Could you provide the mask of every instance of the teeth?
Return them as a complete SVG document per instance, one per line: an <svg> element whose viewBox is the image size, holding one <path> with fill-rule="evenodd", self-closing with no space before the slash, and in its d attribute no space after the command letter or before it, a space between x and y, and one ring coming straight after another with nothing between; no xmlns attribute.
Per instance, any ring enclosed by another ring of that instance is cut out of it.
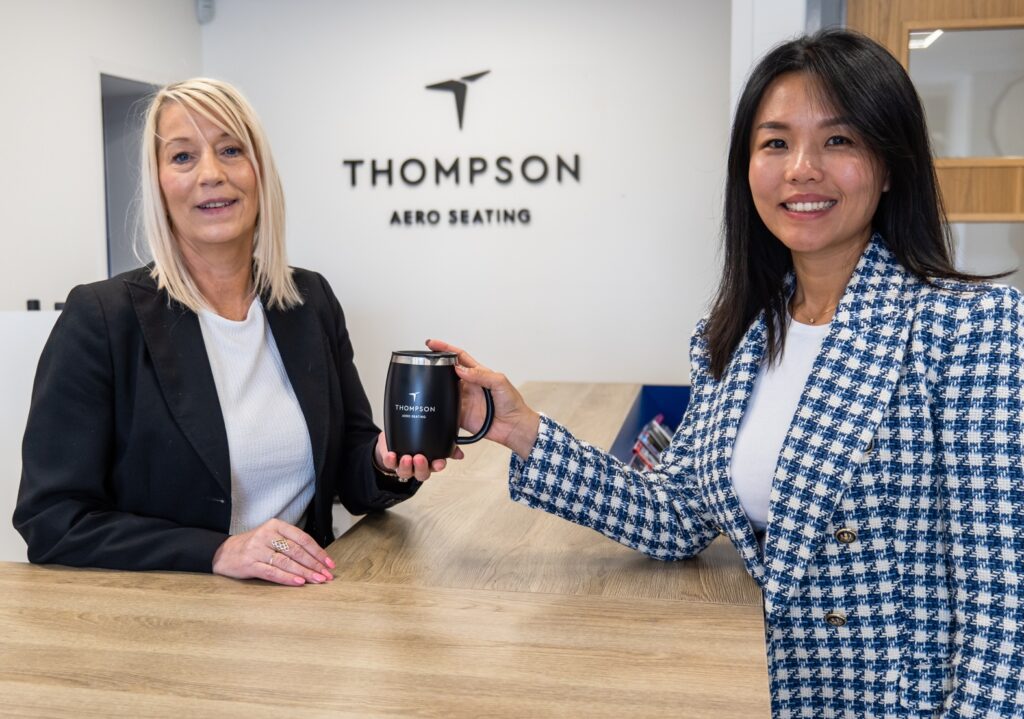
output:
<svg viewBox="0 0 1024 719"><path fill-rule="evenodd" d="M201 203L200 208L207 209L214 209L218 208L225 207L231 204L231 201L222 201L220 202L213 202L202 204Z"/></svg>
<svg viewBox="0 0 1024 719"><path fill-rule="evenodd" d="M836 201L824 201L820 202L807 202L785 203L785 207L790 211L803 212L812 212L826 209L836 204Z"/></svg>

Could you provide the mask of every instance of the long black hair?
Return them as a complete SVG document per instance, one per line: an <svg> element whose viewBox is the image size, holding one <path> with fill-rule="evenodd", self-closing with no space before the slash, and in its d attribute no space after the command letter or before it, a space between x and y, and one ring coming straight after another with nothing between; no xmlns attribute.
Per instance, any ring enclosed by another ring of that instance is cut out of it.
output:
<svg viewBox="0 0 1024 719"><path fill-rule="evenodd" d="M942 277L975 282L983 277L957 272L951 259L951 242L934 169L924 113L918 94L904 68L886 49L865 36L846 30L830 29L776 46L755 66L740 97L732 129L724 207L724 271L705 329L712 375L720 380L735 349L758 312L765 311L769 362L775 361L783 349L787 300L784 281L793 266L791 253L767 228L755 209L748 179L752 126L764 93L777 78L786 73L806 73L820 94L820 99L851 124L888 173L890 188L883 193L873 218L873 229L880 233L890 251L907 270L926 281Z"/></svg>

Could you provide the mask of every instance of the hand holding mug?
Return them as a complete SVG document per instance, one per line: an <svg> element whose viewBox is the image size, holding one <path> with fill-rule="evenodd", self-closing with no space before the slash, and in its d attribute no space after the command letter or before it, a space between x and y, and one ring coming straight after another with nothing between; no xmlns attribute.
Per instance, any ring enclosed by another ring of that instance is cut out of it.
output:
<svg viewBox="0 0 1024 719"><path fill-rule="evenodd" d="M425 351L397 351L392 353L385 390L384 424L387 447L399 456L412 455L414 470L418 459L422 469L428 461L436 462L455 454L458 445L476 442L483 438L489 430L493 411L489 395L485 392L486 409L481 426L475 435L464 437L458 436L460 411L460 380L455 368L457 358L454 353Z"/></svg>
<svg viewBox="0 0 1024 719"><path fill-rule="evenodd" d="M486 403L483 389L489 390L493 400L493 421L485 437L507 447L523 458L529 454L537 438L540 418L539 414L528 406L520 393L503 374L493 371L482 365L464 350L440 340L430 339L425 343L432 351L456 353L457 359L456 371L463 384L460 424L469 431L481 427L486 416Z"/></svg>
<svg viewBox="0 0 1024 719"><path fill-rule="evenodd" d="M385 432L380 432L374 451L374 461L381 470L395 473L402 482L414 478L420 482L426 481L433 472L440 472L446 468L446 459L429 460L422 454L400 456L388 448ZM450 458L459 460L464 458L464 454L460 448L456 447Z"/></svg>

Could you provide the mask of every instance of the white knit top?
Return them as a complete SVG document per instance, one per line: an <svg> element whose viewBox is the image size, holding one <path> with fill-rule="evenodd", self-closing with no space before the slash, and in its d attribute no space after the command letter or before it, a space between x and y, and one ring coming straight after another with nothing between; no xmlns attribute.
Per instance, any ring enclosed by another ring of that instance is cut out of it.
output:
<svg viewBox="0 0 1024 719"><path fill-rule="evenodd" d="M771 367L762 363L749 400L738 429L731 461L731 474L737 496L754 530L760 532L766 528L769 510L769 502L775 470L786 437L814 363L823 342L829 331L830 325L808 325L790 320L786 335L784 351L779 361Z"/></svg>
<svg viewBox="0 0 1024 719"><path fill-rule="evenodd" d="M227 434L230 462L232 510L229 533L236 534L246 532L275 517L292 524L298 524L313 497L315 479L311 445L307 426L259 300L255 298L244 321L232 321L207 310L199 311L199 322L210 363Z"/></svg>

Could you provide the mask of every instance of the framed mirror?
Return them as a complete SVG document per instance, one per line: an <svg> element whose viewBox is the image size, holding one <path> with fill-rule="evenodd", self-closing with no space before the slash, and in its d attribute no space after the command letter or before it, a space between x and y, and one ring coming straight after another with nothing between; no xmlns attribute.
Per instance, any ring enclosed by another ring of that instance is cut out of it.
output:
<svg viewBox="0 0 1024 719"><path fill-rule="evenodd" d="M879 41L907 68L924 101L936 152L935 166L949 220L954 223L1024 223L1024 108L1024 83L1016 80L1024 75L1024 0L874 0L846 0L847 26Z"/></svg>
<svg viewBox="0 0 1024 719"><path fill-rule="evenodd" d="M937 157L1009 157L1024 158L1024 27L993 27L982 28L910 30L908 41L909 73L924 103L934 151Z"/></svg>

